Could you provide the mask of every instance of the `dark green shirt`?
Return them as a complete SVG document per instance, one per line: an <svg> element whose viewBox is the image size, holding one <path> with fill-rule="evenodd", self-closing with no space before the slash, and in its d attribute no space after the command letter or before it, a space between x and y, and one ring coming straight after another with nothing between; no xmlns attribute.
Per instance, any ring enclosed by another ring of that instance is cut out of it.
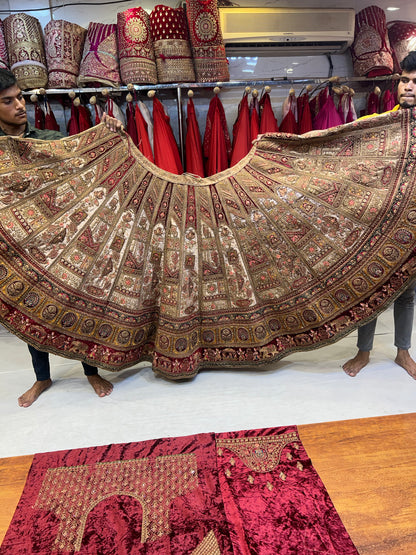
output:
<svg viewBox="0 0 416 555"><path fill-rule="evenodd" d="M64 136L60 131L50 130L46 129L42 130L32 126L28 121L26 127L23 137L26 138L31 138L45 140L54 140L63 138ZM1 128L0 129L0 136L7 136Z"/></svg>

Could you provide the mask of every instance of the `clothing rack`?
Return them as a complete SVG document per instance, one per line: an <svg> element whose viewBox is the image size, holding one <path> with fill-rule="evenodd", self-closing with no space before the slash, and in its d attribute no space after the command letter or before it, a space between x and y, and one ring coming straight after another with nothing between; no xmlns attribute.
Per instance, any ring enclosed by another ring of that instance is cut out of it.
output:
<svg viewBox="0 0 416 555"><path fill-rule="evenodd" d="M352 84L361 83L365 85L374 85L378 83L393 81L399 78L399 74L385 75L372 78L349 76L325 77L307 77L301 78L275 77L263 80L237 80L210 82L182 83L152 84L132 84L115 87L104 86L100 87L85 87L66 89L46 89L42 88L23 91L23 95L54 95L85 94L96 94L118 96L128 92L175 91L177 107L179 142L179 147L182 163L184 159L184 152L185 136L183 110L183 90L212 89L216 87L224 89L248 87L263 88L267 86L271 88L278 87L287 87L313 85L317 87L326 83L339 84Z"/></svg>

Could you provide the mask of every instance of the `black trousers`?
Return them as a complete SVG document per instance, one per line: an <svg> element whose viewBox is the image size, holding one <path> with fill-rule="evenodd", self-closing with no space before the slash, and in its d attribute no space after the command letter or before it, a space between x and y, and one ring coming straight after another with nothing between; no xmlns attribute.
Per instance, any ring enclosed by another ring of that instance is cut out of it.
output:
<svg viewBox="0 0 416 555"><path fill-rule="evenodd" d="M49 353L41 351L39 351L30 345L27 346L31 355L33 367L34 369L37 381L41 381L45 380L50 379L50 374ZM86 363L82 362L85 376L90 376L98 374L98 370L97 368Z"/></svg>

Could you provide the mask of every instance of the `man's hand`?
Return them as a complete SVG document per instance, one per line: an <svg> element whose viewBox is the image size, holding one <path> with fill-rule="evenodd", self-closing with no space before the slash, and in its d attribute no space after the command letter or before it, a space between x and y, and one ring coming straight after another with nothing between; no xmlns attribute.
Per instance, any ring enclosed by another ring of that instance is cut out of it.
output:
<svg viewBox="0 0 416 555"><path fill-rule="evenodd" d="M101 119L101 122L105 124L107 128L114 132L122 132L124 131L124 127L121 121L115 118L110 116L104 112Z"/></svg>

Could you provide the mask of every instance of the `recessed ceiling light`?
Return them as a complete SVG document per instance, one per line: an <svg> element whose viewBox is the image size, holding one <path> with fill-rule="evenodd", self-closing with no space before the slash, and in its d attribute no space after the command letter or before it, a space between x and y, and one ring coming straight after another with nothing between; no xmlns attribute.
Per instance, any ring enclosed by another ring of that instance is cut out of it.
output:
<svg viewBox="0 0 416 555"><path fill-rule="evenodd" d="M399 7L387 7L386 10L389 11L396 11L400 9Z"/></svg>

